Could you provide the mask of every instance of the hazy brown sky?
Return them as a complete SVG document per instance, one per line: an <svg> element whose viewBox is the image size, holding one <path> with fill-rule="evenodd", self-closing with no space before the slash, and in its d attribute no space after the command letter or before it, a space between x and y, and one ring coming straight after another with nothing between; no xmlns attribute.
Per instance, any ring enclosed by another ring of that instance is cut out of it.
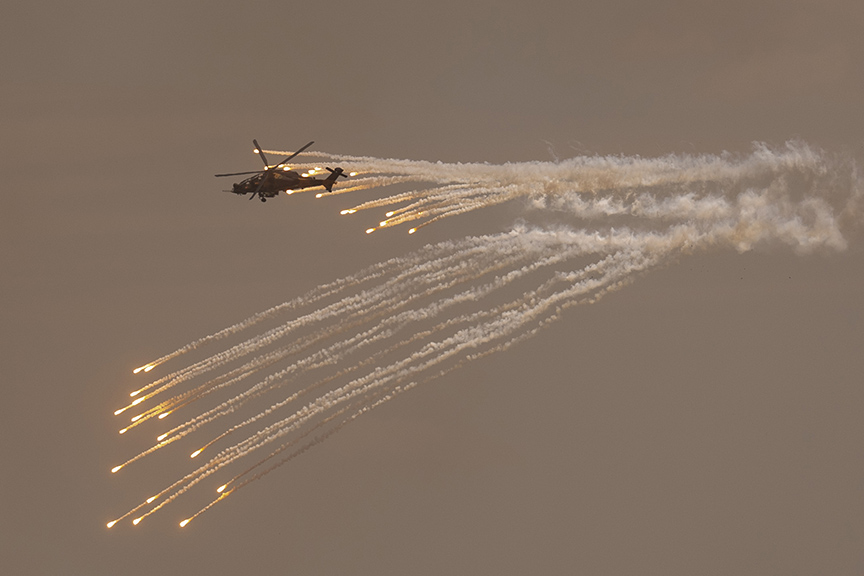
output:
<svg viewBox="0 0 864 576"><path fill-rule="evenodd" d="M118 435L113 411L136 384L132 367L359 268L441 240L508 228L515 214L468 214L409 237L401 232L362 235L366 222L339 217L343 199L281 198L264 205L226 194L213 173L256 168L250 141L288 150L314 139L318 150L347 154L462 162L548 160L583 154L747 153L755 140L779 145L792 138L861 158L864 144L864 4L854 1L393 2L6 2L0 28L3 205L0 209L2 317L0 571L5 574L681 574L860 574L864 569L863 426L864 263L859 235L845 254L801 256L779 250L741 254L728 250L699 254L652 273L594 305L573 309L555 326L504 355L491 356L396 399L180 531L173 510L135 527L103 525L173 474L167 459L114 478L107 470L140 446Z"/></svg>

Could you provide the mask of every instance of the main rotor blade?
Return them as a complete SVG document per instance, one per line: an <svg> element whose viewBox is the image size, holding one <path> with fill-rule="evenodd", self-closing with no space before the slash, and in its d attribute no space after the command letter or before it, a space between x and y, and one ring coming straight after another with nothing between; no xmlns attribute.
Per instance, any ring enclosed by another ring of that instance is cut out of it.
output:
<svg viewBox="0 0 864 576"><path fill-rule="evenodd" d="M257 140L253 139L253 143L255 147L256 152L258 153L264 163L265 167L269 166L267 159L258 143L257 144Z"/></svg>
<svg viewBox="0 0 864 576"><path fill-rule="evenodd" d="M314 141L311 141L296 151L294 153L278 164L275 167L281 166L287 163L314 143Z"/></svg>
<svg viewBox="0 0 864 576"><path fill-rule="evenodd" d="M263 170L258 170L260 171L252 171L236 173L227 173L217 174L213 176L218 177L234 176L241 175L256 174L264 172Z"/></svg>
<svg viewBox="0 0 864 576"><path fill-rule="evenodd" d="M256 195L260 195L260 193L264 185L266 180L270 174L270 172L269 171L265 171L264 175L262 176L258 186L252 196L250 196L250 200L256 196Z"/></svg>

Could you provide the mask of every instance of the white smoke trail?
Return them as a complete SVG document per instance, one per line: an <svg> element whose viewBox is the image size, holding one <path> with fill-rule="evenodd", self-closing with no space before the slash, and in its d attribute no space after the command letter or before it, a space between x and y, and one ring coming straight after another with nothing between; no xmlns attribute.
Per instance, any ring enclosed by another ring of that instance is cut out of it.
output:
<svg viewBox="0 0 864 576"><path fill-rule="evenodd" d="M487 164L449 164L343 156L338 158L362 174L352 189L417 183L419 187L356 205L343 213L389 208L377 229L420 220L412 231L434 221L509 201L522 202L524 220L507 232L439 243L374 266L268 310L145 365L149 367L291 313L280 325L252 336L146 385L135 403L151 399L213 371L217 374L135 416L129 428L198 403L211 394L229 394L159 437L159 442L115 469L119 469L283 389L291 389L226 426L193 455L236 435L239 439L123 517L149 506L144 518L217 473L281 441L267 456L230 479L231 488L196 514L335 433L357 417L406 390L475 359L508 349L559 318L566 308L596 300L634 280L641 273L697 251L728 248L745 251L758 246L784 245L799 253L845 250L848 231L861 220L862 187L854 161L812 149L801 143L791 143L776 151L760 145L749 155L638 157L583 157L555 163ZM226 392L258 373L284 362L281 367L238 392ZM291 448L292 452L261 472L250 473Z"/></svg>

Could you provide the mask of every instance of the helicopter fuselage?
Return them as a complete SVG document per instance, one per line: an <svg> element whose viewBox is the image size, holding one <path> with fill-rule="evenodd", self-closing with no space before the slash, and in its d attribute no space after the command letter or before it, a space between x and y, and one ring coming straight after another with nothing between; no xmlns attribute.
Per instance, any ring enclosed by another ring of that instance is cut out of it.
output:
<svg viewBox="0 0 864 576"><path fill-rule="evenodd" d="M303 176L292 170L273 170L260 190L261 197L274 198L280 191L289 192L317 186L324 186L325 180L307 176ZM239 195L244 195L248 193L253 193L258 189L264 174L259 174L235 184L234 183L232 192Z"/></svg>

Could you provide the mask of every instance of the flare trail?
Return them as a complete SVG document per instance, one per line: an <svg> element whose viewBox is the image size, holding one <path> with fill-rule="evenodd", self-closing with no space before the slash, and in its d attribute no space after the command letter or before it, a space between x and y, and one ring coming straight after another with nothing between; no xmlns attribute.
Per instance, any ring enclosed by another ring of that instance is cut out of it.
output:
<svg viewBox="0 0 864 576"><path fill-rule="evenodd" d="M226 339L231 343L134 391L134 401L116 413L136 412L123 432L174 413L187 415L158 436L157 443L115 468L115 472L181 439L199 437L193 457L214 452L211 457L117 520L138 514L135 523L183 495L212 475L225 475L213 500L183 524L234 492L319 443L361 415L405 391L478 358L504 350L538 332L572 306L592 302L636 279L640 274L696 252L717 249L749 250L757 246L787 248L799 253L845 250L849 231L861 221L862 185L854 161L795 142L775 150L759 144L749 155L673 155L652 159L637 157L580 157L557 163L453 164L317 154L350 165L360 176L323 196L394 185L408 189L356 204L342 214L381 210L384 218L367 232L411 223L409 233L438 220L508 202L521 203L523 217L506 232L444 241L381 263L317 289L187 345L139 368L144 371Z"/></svg>

